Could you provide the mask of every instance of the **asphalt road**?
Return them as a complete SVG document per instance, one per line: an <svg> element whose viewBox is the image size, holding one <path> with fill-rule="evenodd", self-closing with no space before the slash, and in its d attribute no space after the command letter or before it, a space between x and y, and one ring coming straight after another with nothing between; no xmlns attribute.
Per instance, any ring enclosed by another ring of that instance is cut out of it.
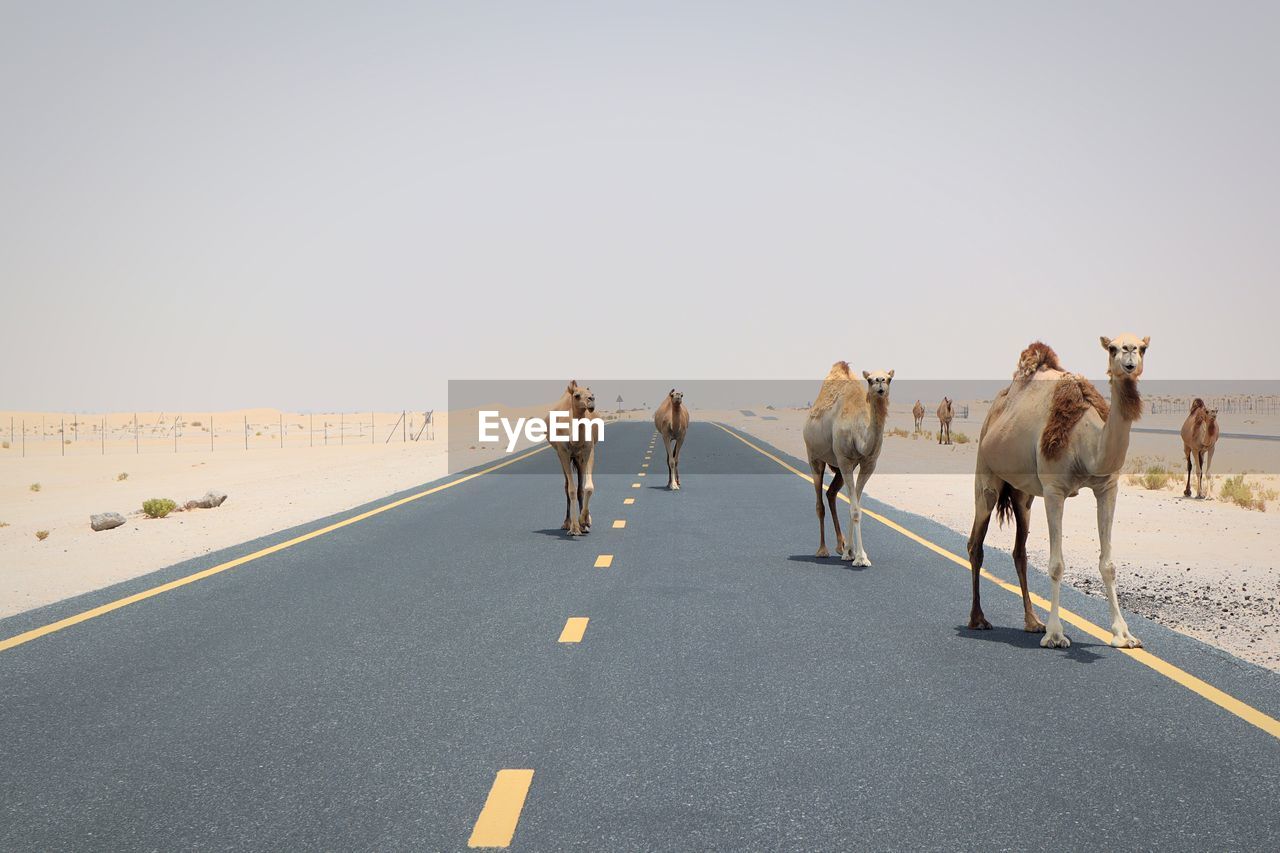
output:
<svg viewBox="0 0 1280 853"><path fill-rule="evenodd" d="M667 493L661 443L642 469L653 431L644 424L617 424L601 449L592 534L570 541L558 529L564 506L554 457L548 451L210 576L0 651L0 849L465 850L499 770L534 770L510 846L515 850L1151 849L1273 850L1280 835L1280 738L1263 727L1280 715L1280 677L1133 616L1129 624L1155 656L1253 708L1262 725L1222 708L1171 676L1068 625L1070 650L1046 650L1021 630L1020 600L992 583L983 584L991 632L967 631L969 574L934 550L873 519L863 523L870 569L817 558L811 485L721 428L695 423L685 447L683 490ZM355 511L92 594L0 621L0 640L360 514ZM944 549L963 555L963 538L926 520L870 502L870 507ZM1066 588L1063 606L1105 626L1105 604ZM986 567L1007 581L1015 578L1008 556L989 548ZM580 643L557 642L570 617L589 618Z"/></svg>

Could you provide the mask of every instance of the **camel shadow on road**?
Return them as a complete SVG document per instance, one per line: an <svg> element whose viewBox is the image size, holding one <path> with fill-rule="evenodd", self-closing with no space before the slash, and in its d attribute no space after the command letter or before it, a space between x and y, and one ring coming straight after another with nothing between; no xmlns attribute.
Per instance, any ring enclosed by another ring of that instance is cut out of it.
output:
<svg viewBox="0 0 1280 853"><path fill-rule="evenodd" d="M1026 632L1020 628L996 626L989 630L972 630L962 624L955 628L956 635L962 639L999 643L1017 648L1033 650L1047 655L1057 653L1069 660L1078 663L1091 663L1104 657L1091 649L1102 648L1101 644L1090 642L1083 642L1069 634L1071 645L1068 649L1042 649L1039 644L1043 634Z"/></svg>
<svg viewBox="0 0 1280 853"><path fill-rule="evenodd" d="M848 571L861 572L874 567L872 566L854 566L849 562L844 561L835 556L823 557L818 557L812 554L799 554L786 557L790 562L806 563L831 568L840 568Z"/></svg>

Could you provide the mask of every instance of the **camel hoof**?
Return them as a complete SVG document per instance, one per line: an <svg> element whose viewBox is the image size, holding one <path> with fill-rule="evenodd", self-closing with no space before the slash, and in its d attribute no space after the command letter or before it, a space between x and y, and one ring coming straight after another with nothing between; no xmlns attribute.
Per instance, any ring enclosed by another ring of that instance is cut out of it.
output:
<svg viewBox="0 0 1280 853"><path fill-rule="evenodd" d="M819 548L816 552L815 556L821 558L825 558L831 556L827 548L824 546Z"/></svg>
<svg viewBox="0 0 1280 853"><path fill-rule="evenodd" d="M857 556L853 561L853 565L859 567L868 567L872 565L871 561L867 555L864 553Z"/></svg>
<svg viewBox="0 0 1280 853"><path fill-rule="evenodd" d="M1028 633L1045 633L1047 629L1045 625L1042 622L1036 621L1024 624L1024 631Z"/></svg>
<svg viewBox="0 0 1280 853"><path fill-rule="evenodd" d="M1046 648L1070 648L1070 640L1062 633L1054 634L1046 632L1046 636L1041 639L1040 646Z"/></svg>
<svg viewBox="0 0 1280 853"><path fill-rule="evenodd" d="M669 488L673 491L680 490L680 485L677 483L672 483Z"/></svg>
<svg viewBox="0 0 1280 853"><path fill-rule="evenodd" d="M571 530L571 523L567 520L562 523L561 530Z"/></svg>
<svg viewBox="0 0 1280 853"><path fill-rule="evenodd" d="M983 615L971 616L967 627L972 630L992 630L992 625Z"/></svg>
<svg viewBox="0 0 1280 853"><path fill-rule="evenodd" d="M1139 639L1130 634L1114 634L1110 642L1111 646L1117 648L1142 648L1143 644Z"/></svg>
<svg viewBox="0 0 1280 853"><path fill-rule="evenodd" d="M846 561L852 561L854 557L850 549L842 549L839 554L839 559Z"/></svg>
<svg viewBox="0 0 1280 853"><path fill-rule="evenodd" d="M1184 497L1191 497L1191 493L1190 489L1186 489L1184 492Z"/></svg>

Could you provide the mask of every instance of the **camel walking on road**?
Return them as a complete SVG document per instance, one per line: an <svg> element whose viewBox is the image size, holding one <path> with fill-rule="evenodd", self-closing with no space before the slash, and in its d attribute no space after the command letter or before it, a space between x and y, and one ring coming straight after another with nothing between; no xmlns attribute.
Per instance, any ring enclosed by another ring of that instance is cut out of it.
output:
<svg viewBox="0 0 1280 853"><path fill-rule="evenodd" d="M832 366L811 409L803 431L816 497L816 508L820 530L818 557L830 556L825 541L825 512L823 498L824 473L828 466L833 472L833 480L825 495L832 515L840 558L853 561L854 566L870 566L871 562L863 546L861 530L861 499L865 485L875 469L882 444L884 426L888 410L890 385L895 371L861 372L866 386L855 379L847 362L839 361ZM850 504L850 523L852 542L846 540L841 532L835 500L843 484Z"/></svg>
<svg viewBox="0 0 1280 853"><path fill-rule="evenodd" d="M953 443L951 437L951 424L953 417L953 410L952 401L948 398L944 396L944 400L938 405L937 414L940 424L938 436L938 443L949 445Z"/></svg>
<svg viewBox="0 0 1280 853"><path fill-rule="evenodd" d="M1118 480L1125 461L1132 424L1141 417L1142 402L1137 385L1150 339L1127 334L1114 338L1101 337L1102 348L1107 351L1111 401L1110 405L1084 376L1064 371L1051 347L1037 341L1023 351L1012 384L997 395L983 425L978 445L975 478L975 517L968 545L972 577L971 629L990 629L980 605L979 585L983 556L983 543L993 510L1003 522L1011 515L1017 523L1013 556L1023 596L1025 631L1045 631L1041 647L1069 647L1059 612L1060 583L1065 569L1062 542L1062 518L1066 499L1089 487L1095 494L1100 548L1099 568L1110 610L1113 647L1134 648L1143 645L1130 631L1119 609L1111 544ZM1053 588L1047 629L1034 614L1026 581L1026 543L1031 503L1036 495L1044 498L1049 530L1050 554L1048 569Z"/></svg>
<svg viewBox="0 0 1280 853"><path fill-rule="evenodd" d="M664 441L669 474L667 487L671 490L680 490L679 463L680 452L687 433L690 419L688 409L683 403L683 393L672 389L657 410L654 417L655 426Z"/></svg>
<svg viewBox="0 0 1280 853"><path fill-rule="evenodd" d="M1187 463L1187 483L1183 496L1190 497L1191 487L1192 460L1194 455L1197 480L1196 497L1202 500L1205 496L1205 483L1212 489L1211 467L1215 448L1219 435L1219 429L1217 421L1217 409L1208 408L1200 397L1193 401L1187 418L1181 428L1181 432Z"/></svg>
<svg viewBox="0 0 1280 853"><path fill-rule="evenodd" d="M594 491L593 474L596 437L595 431L583 423L576 434L570 428L570 441L549 441L558 456L563 471L566 502L566 514L562 527L571 536L580 536L590 531L591 523L589 504ZM591 390L571 380L562 396L552 408L552 412L569 412L571 421L591 418L595 412L595 396Z"/></svg>

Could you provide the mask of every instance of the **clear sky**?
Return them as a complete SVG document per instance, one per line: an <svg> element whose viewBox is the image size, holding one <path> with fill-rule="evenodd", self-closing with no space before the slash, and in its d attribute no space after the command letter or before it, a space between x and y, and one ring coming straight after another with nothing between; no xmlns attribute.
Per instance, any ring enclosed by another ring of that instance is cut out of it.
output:
<svg viewBox="0 0 1280 853"><path fill-rule="evenodd" d="M1135 2L309 3L0 3L0 408L189 409L266 405L298 409L422 408L442 404L446 378L821 378L836 358L914 378L1003 378L1030 339L1050 341L1070 368L1100 374L1099 334L1150 334L1149 376L1276 378L1280 236L1280 3Z"/></svg>

